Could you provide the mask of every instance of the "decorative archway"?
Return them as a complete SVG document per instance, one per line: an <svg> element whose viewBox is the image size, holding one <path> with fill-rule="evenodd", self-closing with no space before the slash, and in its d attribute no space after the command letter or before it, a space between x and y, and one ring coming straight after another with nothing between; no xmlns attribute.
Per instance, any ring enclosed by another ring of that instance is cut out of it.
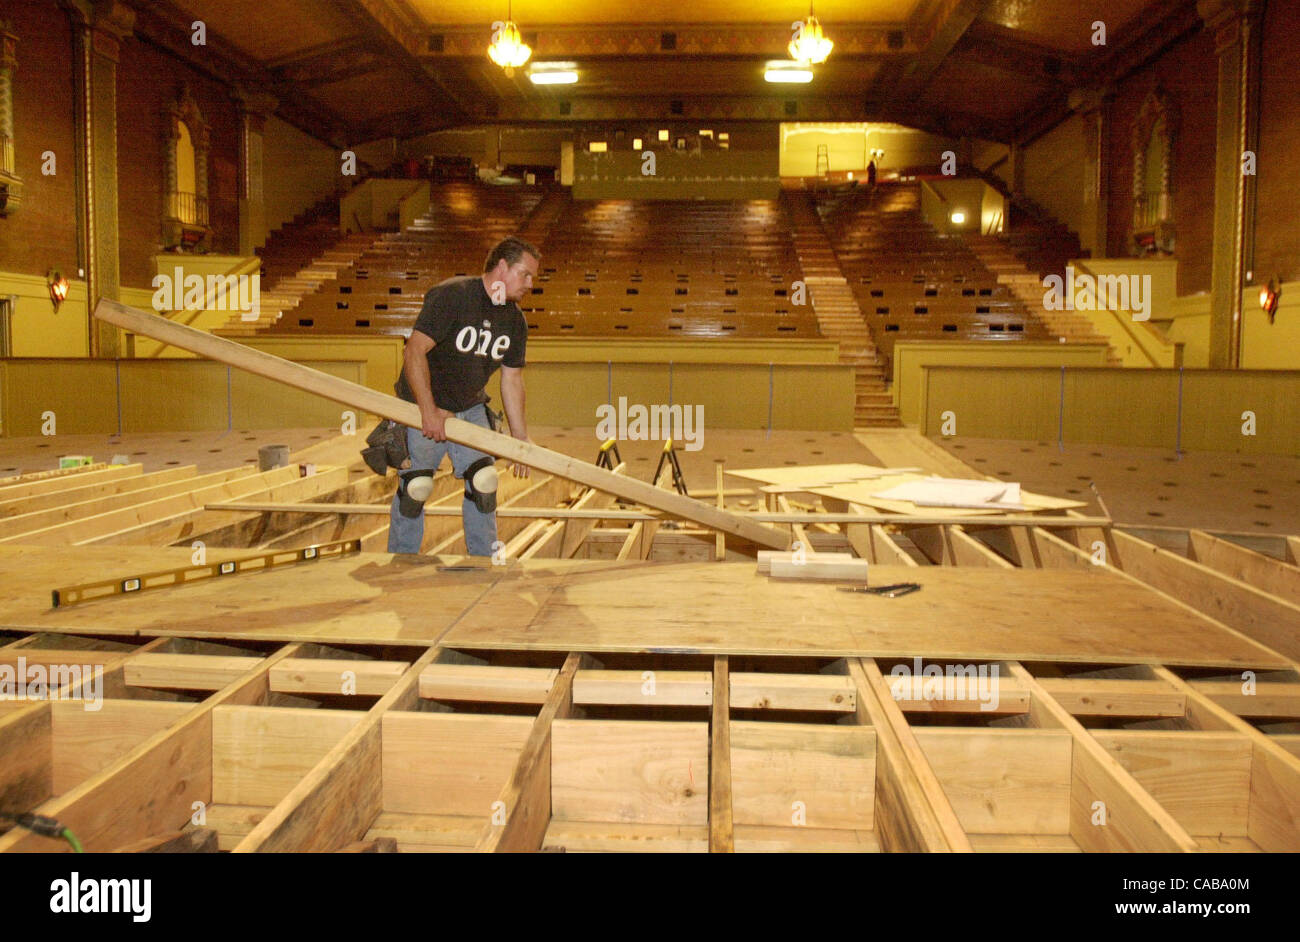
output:
<svg viewBox="0 0 1300 942"><path fill-rule="evenodd" d="M164 214L164 246L169 250L184 251L196 248L210 232L208 206L208 162L209 132L207 124L187 85L181 83L176 99L167 107L165 184L166 208Z"/></svg>
<svg viewBox="0 0 1300 942"><path fill-rule="evenodd" d="M1146 97L1133 124L1131 142L1133 157L1133 192L1134 200L1131 247L1136 254L1173 254L1175 245L1175 231L1172 213L1172 171L1173 149L1177 134L1178 114L1173 101L1164 89L1158 86Z"/></svg>

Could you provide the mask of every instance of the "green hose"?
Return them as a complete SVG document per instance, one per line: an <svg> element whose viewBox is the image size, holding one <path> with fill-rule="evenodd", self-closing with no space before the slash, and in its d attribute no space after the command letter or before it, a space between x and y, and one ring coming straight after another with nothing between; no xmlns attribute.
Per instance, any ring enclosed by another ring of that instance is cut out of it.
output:
<svg viewBox="0 0 1300 942"><path fill-rule="evenodd" d="M75 853L83 853L83 849L81 843L69 828L65 827L61 830L61 835L70 845Z"/></svg>

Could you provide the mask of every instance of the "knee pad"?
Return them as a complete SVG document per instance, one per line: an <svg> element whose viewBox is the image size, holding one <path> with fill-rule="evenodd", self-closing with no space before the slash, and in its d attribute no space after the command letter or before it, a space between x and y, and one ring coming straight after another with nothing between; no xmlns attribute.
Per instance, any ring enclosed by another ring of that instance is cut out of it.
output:
<svg viewBox="0 0 1300 942"><path fill-rule="evenodd" d="M495 459L490 456L484 456L474 462L465 470L465 498L472 500L476 507L481 513L488 514L495 511L498 485L498 477L495 467Z"/></svg>
<svg viewBox="0 0 1300 942"><path fill-rule="evenodd" d="M433 472L429 470L412 470L400 472L399 476L401 480L398 491L399 511L403 516L410 518L419 517L422 513L424 504L431 495L433 488Z"/></svg>

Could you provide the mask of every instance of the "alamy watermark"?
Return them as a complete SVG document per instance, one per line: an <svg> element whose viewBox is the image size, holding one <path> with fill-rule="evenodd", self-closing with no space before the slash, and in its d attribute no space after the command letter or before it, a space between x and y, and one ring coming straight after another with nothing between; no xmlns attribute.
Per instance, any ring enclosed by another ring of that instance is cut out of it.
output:
<svg viewBox="0 0 1300 942"><path fill-rule="evenodd" d="M655 441L669 438L683 442L685 451L699 451L703 446L704 407L701 403L693 406L657 404L647 406L639 403L629 406L627 398L620 395L617 406L607 403L596 406L597 423L595 431L596 437L601 440Z"/></svg>
<svg viewBox="0 0 1300 942"><path fill-rule="evenodd" d="M161 315L169 311L192 310L213 310L239 313L241 321L257 321L260 317L260 273L233 275L208 274L206 277L197 273L185 274L180 266L175 266L171 274L160 273L153 278L151 285L155 290L152 300L153 309Z"/></svg>
<svg viewBox="0 0 1300 942"><path fill-rule="evenodd" d="M999 704L999 664L952 664L942 665L935 663L922 665L922 658L914 656L912 665L901 663L894 666L889 675L890 692L895 700L914 700L979 701L981 711L997 711Z"/></svg>
<svg viewBox="0 0 1300 942"><path fill-rule="evenodd" d="M1042 281L1044 289L1043 306L1045 310L1096 310L1131 311L1133 321L1148 321L1151 313L1151 275L1106 274L1102 275L1076 274L1074 266L1067 266L1065 278L1054 274L1046 276Z"/></svg>
<svg viewBox="0 0 1300 942"><path fill-rule="evenodd" d="M0 664L0 701L13 700L44 700L48 699L81 700L85 711L98 712L102 707L102 673L97 665L57 664L29 664L24 656L19 655L16 665Z"/></svg>

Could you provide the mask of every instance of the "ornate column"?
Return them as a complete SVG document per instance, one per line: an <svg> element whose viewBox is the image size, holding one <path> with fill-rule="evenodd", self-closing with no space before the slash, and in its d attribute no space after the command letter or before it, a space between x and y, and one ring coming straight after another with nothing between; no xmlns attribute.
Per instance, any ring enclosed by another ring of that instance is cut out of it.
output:
<svg viewBox="0 0 1300 942"><path fill-rule="evenodd" d="M119 0L64 0L74 27L76 61L76 129L78 137L78 195L83 259L88 287L88 315L89 356L111 358L121 356L120 330L89 315L101 296L116 300L120 289L117 164L117 65L121 51L121 41L132 34L136 13Z"/></svg>
<svg viewBox="0 0 1300 942"><path fill-rule="evenodd" d="M13 90L14 76L17 66L16 51L18 40L5 21L0 20L0 216L8 215L17 209L21 201L22 191L22 181L17 172L16 163L15 124L13 114Z"/></svg>
<svg viewBox="0 0 1300 942"><path fill-rule="evenodd" d="M1094 257L1108 257L1108 212L1110 177L1110 163L1111 103L1113 99L1113 89L1106 87L1078 89L1071 94L1069 104L1082 118L1085 151L1083 188L1084 212L1079 234L1083 248L1090 250Z"/></svg>
<svg viewBox="0 0 1300 942"><path fill-rule="evenodd" d="M239 254L252 256L256 248L264 244L267 234L265 207L263 149L265 122L278 106L278 100L269 95L237 89L233 95L239 109L240 121L239 214Z"/></svg>
<svg viewBox="0 0 1300 942"><path fill-rule="evenodd" d="M1198 10L1208 29L1214 33L1218 60L1218 92L1209 356L1210 368L1236 368L1240 366L1245 273L1253 264L1255 218L1255 176L1242 175L1244 152L1257 152L1258 136L1259 43L1263 3L1258 0L1198 0Z"/></svg>

